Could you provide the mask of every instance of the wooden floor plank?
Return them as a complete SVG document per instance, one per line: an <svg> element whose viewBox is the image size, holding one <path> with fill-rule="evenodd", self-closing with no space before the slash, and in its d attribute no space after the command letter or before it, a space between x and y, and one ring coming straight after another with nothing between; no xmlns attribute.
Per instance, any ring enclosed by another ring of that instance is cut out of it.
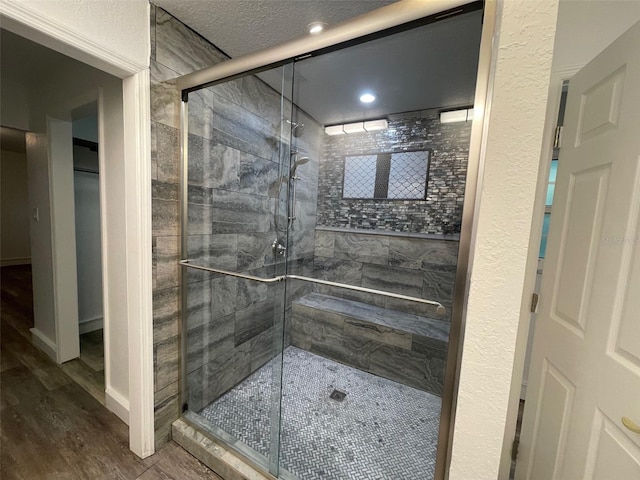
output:
<svg viewBox="0 0 640 480"><path fill-rule="evenodd" d="M94 398L103 405L105 405L105 393L104 372L96 372L79 359L74 359L61 365L62 371L70 377L79 385L83 388Z"/></svg>
<svg viewBox="0 0 640 480"><path fill-rule="evenodd" d="M32 345L28 331L32 318L31 298L21 298L30 295L30 271L17 269L7 274L3 266L0 288L3 305L9 307L0 311L0 425L0 479L8 480L61 479L67 480L106 479L181 480L221 479L172 441L153 456L142 460L129 450L128 427L117 417L106 409L95 396L104 398L104 377L100 363L101 331L83 339L89 350L88 355L59 366Z"/></svg>
<svg viewBox="0 0 640 480"><path fill-rule="evenodd" d="M92 332L80 335L80 359L95 371L100 372L104 372L104 347L102 330Z"/></svg>
<svg viewBox="0 0 640 480"><path fill-rule="evenodd" d="M21 363L9 352L5 349L0 350L0 373L5 371L21 365Z"/></svg>
<svg viewBox="0 0 640 480"><path fill-rule="evenodd" d="M160 454L160 458L155 465L138 478L141 480L162 479L173 480L203 480L222 479L194 457L186 453L183 449L172 441L165 446Z"/></svg>

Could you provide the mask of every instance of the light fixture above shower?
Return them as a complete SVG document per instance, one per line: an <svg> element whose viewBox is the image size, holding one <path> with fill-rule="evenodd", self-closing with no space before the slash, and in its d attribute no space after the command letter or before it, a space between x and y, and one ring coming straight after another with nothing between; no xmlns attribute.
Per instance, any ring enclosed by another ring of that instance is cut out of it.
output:
<svg viewBox="0 0 640 480"><path fill-rule="evenodd" d="M365 92L361 94L359 98L360 102L367 104L373 103L377 98L376 95L370 92Z"/></svg>
<svg viewBox="0 0 640 480"><path fill-rule="evenodd" d="M329 126L325 127L325 133L331 136L364 132L372 132L388 129L388 123L386 119L379 119L377 120L365 121L346 124Z"/></svg>
<svg viewBox="0 0 640 480"><path fill-rule="evenodd" d="M473 120L474 111L473 107L466 109L444 111L440 112L440 123L444 124L448 123L465 122Z"/></svg>
<svg viewBox="0 0 640 480"><path fill-rule="evenodd" d="M326 23L320 22L313 22L308 25L308 30L311 35L316 35L320 33L324 30L327 25Z"/></svg>

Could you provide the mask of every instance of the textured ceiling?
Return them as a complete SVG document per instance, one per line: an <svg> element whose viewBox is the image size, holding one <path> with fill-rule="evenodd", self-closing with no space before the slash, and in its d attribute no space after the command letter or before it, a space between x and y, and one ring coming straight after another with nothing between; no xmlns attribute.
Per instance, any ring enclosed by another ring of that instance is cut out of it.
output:
<svg viewBox="0 0 640 480"><path fill-rule="evenodd" d="M473 102L482 17L480 10L371 42L298 62L295 68L295 103L323 125L363 120L407 111L468 105ZM175 16L233 58L307 35L308 24L319 20L331 26L395 2L385 0L156 0L156 4ZM362 90L373 90L378 96L378 101L366 107L357 100ZM258 74L262 79L277 89L282 80L281 71Z"/></svg>
<svg viewBox="0 0 640 480"><path fill-rule="evenodd" d="M395 0L152 0L155 4L163 8L213 43L232 58L285 42L308 34L307 27L312 22L323 22L331 26L395 2Z"/></svg>

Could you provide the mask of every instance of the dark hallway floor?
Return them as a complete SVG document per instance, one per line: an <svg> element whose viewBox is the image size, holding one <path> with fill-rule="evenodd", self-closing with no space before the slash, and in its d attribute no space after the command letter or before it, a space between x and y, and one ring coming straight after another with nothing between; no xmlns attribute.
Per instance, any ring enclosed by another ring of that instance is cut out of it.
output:
<svg viewBox="0 0 640 480"><path fill-rule="evenodd" d="M128 449L128 427L103 406L59 366L34 347L28 339L28 329L33 320L30 272L7 272L6 267L1 269L0 376L0 476L3 480L16 479L86 479L195 480L220 478L189 454L171 442L150 458L141 460Z"/></svg>

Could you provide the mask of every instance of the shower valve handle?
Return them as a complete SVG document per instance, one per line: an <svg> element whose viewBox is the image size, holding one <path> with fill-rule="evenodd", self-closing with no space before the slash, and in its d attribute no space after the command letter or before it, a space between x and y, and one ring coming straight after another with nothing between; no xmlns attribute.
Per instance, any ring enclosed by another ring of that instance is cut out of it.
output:
<svg viewBox="0 0 640 480"><path fill-rule="evenodd" d="M285 255L287 248L280 239L275 239L271 245L274 255L283 257Z"/></svg>

